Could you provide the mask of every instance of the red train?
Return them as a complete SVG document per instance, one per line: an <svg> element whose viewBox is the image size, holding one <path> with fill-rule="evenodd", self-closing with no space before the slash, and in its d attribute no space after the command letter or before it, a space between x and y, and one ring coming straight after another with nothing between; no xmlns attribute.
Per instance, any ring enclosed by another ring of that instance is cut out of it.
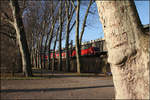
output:
<svg viewBox="0 0 150 100"><path fill-rule="evenodd" d="M100 53L100 49L96 47L88 47L90 48L82 49L81 50L81 56L98 56ZM70 53L70 57L76 57L76 50L73 50L71 54ZM66 58L66 54L65 51L62 51L62 58L65 59ZM54 56L57 60L59 58L59 54L57 51ZM50 56L51 60L53 57L53 53L51 53ZM48 55L47 56L46 54L45 59L48 60Z"/></svg>

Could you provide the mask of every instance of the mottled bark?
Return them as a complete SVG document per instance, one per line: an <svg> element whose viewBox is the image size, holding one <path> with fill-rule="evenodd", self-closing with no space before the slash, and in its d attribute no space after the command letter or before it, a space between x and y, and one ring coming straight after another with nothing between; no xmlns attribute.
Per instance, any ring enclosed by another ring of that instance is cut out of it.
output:
<svg viewBox="0 0 150 100"><path fill-rule="evenodd" d="M22 60L22 64L23 72L26 77L31 76L32 76L32 71L31 66L30 55L27 42L25 33L23 23L22 18L20 14L21 14L18 2L18 0L10 0L10 6L12 10L13 18L13 25L16 31L16 39L18 43L21 54Z"/></svg>
<svg viewBox="0 0 150 100"><path fill-rule="evenodd" d="M135 5L133 1L124 0L122 1L97 1L97 5L101 22L103 26L104 34L106 40L108 52L108 61L111 65L111 69L113 76L113 80L116 91L116 99L149 99L149 77L150 57L150 38L149 36L144 34L142 28L142 27Z"/></svg>

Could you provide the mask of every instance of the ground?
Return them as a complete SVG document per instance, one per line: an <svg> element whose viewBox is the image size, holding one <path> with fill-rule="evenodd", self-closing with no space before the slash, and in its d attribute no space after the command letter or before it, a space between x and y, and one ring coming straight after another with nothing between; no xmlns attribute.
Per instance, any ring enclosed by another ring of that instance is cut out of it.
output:
<svg viewBox="0 0 150 100"><path fill-rule="evenodd" d="M53 75L56 77L52 77L40 79L32 79L24 80L19 79L15 80L9 79L10 80L2 79L1 82L1 99L110 99L114 98L114 88L112 80L112 77L96 76L86 76L68 75Z"/></svg>

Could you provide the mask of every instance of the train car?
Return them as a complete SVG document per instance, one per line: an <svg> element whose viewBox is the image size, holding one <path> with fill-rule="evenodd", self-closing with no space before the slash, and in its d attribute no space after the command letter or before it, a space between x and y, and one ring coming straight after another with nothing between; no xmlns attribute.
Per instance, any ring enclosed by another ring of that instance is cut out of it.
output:
<svg viewBox="0 0 150 100"><path fill-rule="evenodd" d="M81 52L81 56L93 56L97 55L97 57L100 53L100 49L96 47L88 47L90 48L82 49ZM76 55L76 50L73 50L72 55L72 57L75 57Z"/></svg>
<svg viewBox="0 0 150 100"><path fill-rule="evenodd" d="M100 49L96 47L88 47L90 48L82 49L81 52L81 56L99 56L100 52ZM69 57L75 57L76 55L76 50L73 50L72 53L68 54L71 56ZM65 59L66 57L66 52L62 51L62 59ZM56 59L59 59L59 52L56 52L54 56ZM53 53L50 54L50 59L54 58L53 57ZM45 59L48 60L48 55L47 56L46 54Z"/></svg>

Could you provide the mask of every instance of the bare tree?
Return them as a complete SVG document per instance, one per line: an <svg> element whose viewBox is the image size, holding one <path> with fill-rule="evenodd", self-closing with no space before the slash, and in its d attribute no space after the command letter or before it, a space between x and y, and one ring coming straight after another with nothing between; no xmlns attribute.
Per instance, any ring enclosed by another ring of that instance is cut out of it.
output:
<svg viewBox="0 0 150 100"><path fill-rule="evenodd" d="M52 39L55 37L53 37L54 35L54 30L57 23L59 11L56 9L55 8L53 4L53 1L51 1L52 8L51 6L52 14L52 23L50 33L48 45L49 57L48 56L49 60L49 70L50 68L50 61L51 49L50 51ZM55 9L55 10L54 11L54 9ZM56 14L55 15L55 13L56 13Z"/></svg>
<svg viewBox="0 0 150 100"><path fill-rule="evenodd" d="M76 49L76 53L77 67L77 73L80 73L80 65L81 67L80 59L79 48L80 50L79 45L79 16L80 6L80 2L81 1L77 0L76 14L76 33L75 40L76 44L75 45Z"/></svg>
<svg viewBox="0 0 150 100"><path fill-rule="evenodd" d="M57 41L59 29L59 26L56 31L55 42L54 40L53 53L53 57L52 68L52 72L54 72L55 66L55 55L56 57L55 52Z"/></svg>
<svg viewBox="0 0 150 100"><path fill-rule="evenodd" d="M26 77L31 76L32 76L31 63L30 59L30 55L28 47L25 33L23 23L22 18L20 14L21 14L19 5L17 0L13 1L15 0L10 0L10 6L12 10L13 18L13 22L9 21L15 29L16 31L16 38L18 43L22 58L23 69L23 73L24 73Z"/></svg>
<svg viewBox="0 0 150 100"><path fill-rule="evenodd" d="M75 7L73 10L73 7L71 3L71 1L67 1L67 0L65 2L65 7L67 20L66 25L66 46L65 44L66 50L66 71L69 71L70 69L70 59L69 55L70 57L69 46L69 40L70 26L71 26L70 23L72 19L73 15L75 11Z"/></svg>
<svg viewBox="0 0 150 100"><path fill-rule="evenodd" d="M97 1L97 5L101 22L102 23L108 50L108 60L111 65L111 69L113 76L113 80L116 91L116 99L149 99L149 76L150 56L150 39L148 35L144 34L140 20L135 6L134 1Z"/></svg>

